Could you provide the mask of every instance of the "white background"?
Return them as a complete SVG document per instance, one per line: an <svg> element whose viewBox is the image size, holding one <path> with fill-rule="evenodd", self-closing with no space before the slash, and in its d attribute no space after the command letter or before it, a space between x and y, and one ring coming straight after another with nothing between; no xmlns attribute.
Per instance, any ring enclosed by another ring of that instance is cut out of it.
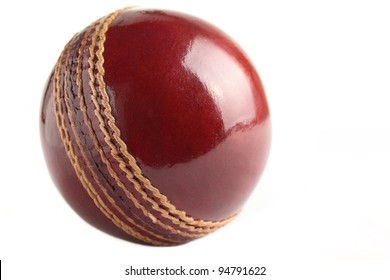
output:
<svg viewBox="0 0 390 280"><path fill-rule="evenodd" d="M0 255L4 279L139 279L150 278L124 276L124 270L130 266L205 268L216 269L220 266L266 266L268 275L263 277L229 276L198 277L205 279L390 279L390 16L390 10L385 1L184 1L100 1L94 0L26 1L2 1L0 5L0 53L1 109L0 154L1 158L0 205ZM267 168L256 190L237 220L210 236L180 247L160 248L137 245L113 238L91 227L80 219L66 204L52 183L43 160L38 131L38 118L42 92L46 79L63 47L73 34L98 18L116 9L132 4L178 10L206 19L226 31L246 50L258 70L267 91L273 122L273 145ZM188 279L184 277L155 277L152 279Z"/></svg>

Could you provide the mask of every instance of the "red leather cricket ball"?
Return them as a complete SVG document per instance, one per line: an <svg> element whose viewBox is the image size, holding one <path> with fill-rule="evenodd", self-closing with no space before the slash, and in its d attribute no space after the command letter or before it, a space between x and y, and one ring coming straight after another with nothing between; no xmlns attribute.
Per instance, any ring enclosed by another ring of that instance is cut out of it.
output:
<svg viewBox="0 0 390 280"><path fill-rule="evenodd" d="M172 11L137 9L123 9L105 16L74 36L63 50L45 88L40 121L41 141L48 168L56 185L70 206L89 223L110 234L127 240L155 245L172 245L181 244L213 232L233 219L240 210L256 185L265 166L269 151L271 130L268 105L261 81L252 64L241 48L219 29L195 17Z"/></svg>

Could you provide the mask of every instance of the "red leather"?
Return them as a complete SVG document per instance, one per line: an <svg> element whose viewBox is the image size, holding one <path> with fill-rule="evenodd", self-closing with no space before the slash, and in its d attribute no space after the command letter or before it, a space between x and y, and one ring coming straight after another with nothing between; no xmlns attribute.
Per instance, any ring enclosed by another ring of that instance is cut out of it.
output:
<svg viewBox="0 0 390 280"><path fill-rule="evenodd" d="M178 209L184 211L193 218L216 221L225 219L239 211L256 185L265 166L269 151L271 134L269 111L262 84L251 62L241 49L224 33L211 25L191 16L169 11L141 10L130 10L120 14L109 27L104 44L104 79L112 110L112 115L130 154L134 156L143 174ZM53 106L53 82L51 77L48 83L43 101L41 121L41 134L43 150L54 181L69 204L88 222L105 231L122 238L134 240L119 229L97 209L78 179L66 154L58 131ZM83 75L86 105L92 104L86 69ZM99 162L98 154L92 151L90 157L95 162ZM76 117L81 116L78 106L72 105ZM126 181L126 176L117 168L120 179ZM86 137L85 143L86 147L94 147ZM81 124L75 129L80 133L84 131ZM96 134L104 145L103 134ZM128 212L137 216L138 208ZM92 106L88 108L89 115L93 116ZM93 125L98 128L98 122L95 118ZM77 102L77 98L73 96L71 100Z"/></svg>

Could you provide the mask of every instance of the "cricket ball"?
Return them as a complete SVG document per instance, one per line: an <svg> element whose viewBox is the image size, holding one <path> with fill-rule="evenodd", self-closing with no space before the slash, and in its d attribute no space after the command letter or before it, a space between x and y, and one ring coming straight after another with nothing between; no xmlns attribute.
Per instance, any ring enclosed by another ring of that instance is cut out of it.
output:
<svg viewBox="0 0 390 280"><path fill-rule="evenodd" d="M171 11L129 8L116 11L98 20L74 36L64 48L45 87L40 120L41 141L47 165L53 180L67 202L86 221L101 230L114 236L135 242L164 246L181 244L206 235L218 229L234 219L255 187L265 166L270 146L270 122L268 105L261 81L249 58L233 40L214 26L193 16Z"/></svg>

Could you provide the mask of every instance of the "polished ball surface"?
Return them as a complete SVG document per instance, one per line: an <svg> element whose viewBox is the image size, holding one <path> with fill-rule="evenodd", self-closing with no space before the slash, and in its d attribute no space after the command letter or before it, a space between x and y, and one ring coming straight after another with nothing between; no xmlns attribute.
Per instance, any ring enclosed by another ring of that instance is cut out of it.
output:
<svg viewBox="0 0 390 280"><path fill-rule="evenodd" d="M42 146L49 170L56 185L70 206L86 221L109 234L131 241L155 245L178 245L209 234L232 220L238 213L258 182L267 160L270 143L270 122L268 105L260 79L249 59L235 42L220 30L199 18L171 11L138 9L123 9L103 17L75 35L65 47L49 79L44 93L40 123Z"/></svg>

